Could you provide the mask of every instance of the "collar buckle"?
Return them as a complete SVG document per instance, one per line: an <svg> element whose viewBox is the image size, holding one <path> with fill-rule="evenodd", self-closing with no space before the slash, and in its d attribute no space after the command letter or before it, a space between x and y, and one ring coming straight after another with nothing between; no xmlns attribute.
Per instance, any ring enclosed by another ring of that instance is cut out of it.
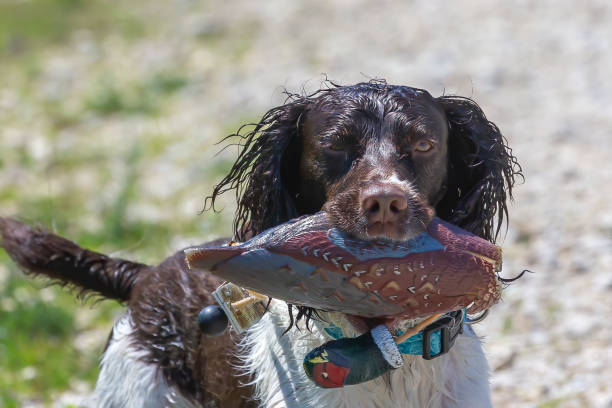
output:
<svg viewBox="0 0 612 408"><path fill-rule="evenodd" d="M422 331L423 335L423 359L427 360L431 360L445 354L450 350L459 334L463 332L463 311L459 310L451 313L443 317L429 325ZM432 355L431 352L431 335L439 330L440 332L440 339L441 347L439 353Z"/></svg>

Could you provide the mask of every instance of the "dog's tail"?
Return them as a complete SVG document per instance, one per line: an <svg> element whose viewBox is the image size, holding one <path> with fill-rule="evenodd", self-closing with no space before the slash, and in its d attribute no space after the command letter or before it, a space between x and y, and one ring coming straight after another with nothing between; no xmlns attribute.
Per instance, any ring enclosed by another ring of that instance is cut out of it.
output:
<svg viewBox="0 0 612 408"><path fill-rule="evenodd" d="M38 228L33 228L13 219L0 217L0 244L12 259L16 263L23 269L26 274L41 275L57 280L60 285L72 287L78 290L78 297L83 298L89 295L97 295L122 301L129 300L132 287L142 271L150 269L150 266L121 259L112 258L80 247L73 242Z"/></svg>

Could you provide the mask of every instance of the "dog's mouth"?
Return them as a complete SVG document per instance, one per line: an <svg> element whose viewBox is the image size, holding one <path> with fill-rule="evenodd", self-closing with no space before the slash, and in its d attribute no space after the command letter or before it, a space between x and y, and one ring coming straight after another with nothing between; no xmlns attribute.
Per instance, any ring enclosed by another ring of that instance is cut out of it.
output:
<svg viewBox="0 0 612 408"><path fill-rule="evenodd" d="M410 235L417 235L415 234L409 234L405 232L403 228L396 223L392 222L377 222L367 226L365 233L366 237L370 239L384 239L401 241L402 240L406 240L412 238Z"/></svg>
<svg viewBox="0 0 612 408"><path fill-rule="evenodd" d="M406 241L411 239L426 231L429 223L433 217L434 211L430 209L422 209L412 217L401 220L389 222L377 222L366 224L365 231L360 234L355 234L357 238L364 240L373 240Z"/></svg>
<svg viewBox="0 0 612 408"><path fill-rule="evenodd" d="M370 241L380 240L401 242L409 240L426 231L429 224L435 215L435 210L429 205L416 196L402 192L405 199L404 205L396 207L390 204L381 216L381 205L373 205L368 208L354 205L355 198L348 194L341 194L331 199L323 208L327 213L329 221L332 226L359 240Z"/></svg>

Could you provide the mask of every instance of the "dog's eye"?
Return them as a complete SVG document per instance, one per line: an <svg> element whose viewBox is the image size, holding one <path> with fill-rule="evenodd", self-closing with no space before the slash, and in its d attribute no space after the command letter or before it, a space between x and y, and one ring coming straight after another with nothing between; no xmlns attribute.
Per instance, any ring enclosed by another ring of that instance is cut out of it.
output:
<svg viewBox="0 0 612 408"><path fill-rule="evenodd" d="M427 152L434 148L433 143L430 142L425 140L420 140L422 141L417 142L414 148L416 151L421 152Z"/></svg>

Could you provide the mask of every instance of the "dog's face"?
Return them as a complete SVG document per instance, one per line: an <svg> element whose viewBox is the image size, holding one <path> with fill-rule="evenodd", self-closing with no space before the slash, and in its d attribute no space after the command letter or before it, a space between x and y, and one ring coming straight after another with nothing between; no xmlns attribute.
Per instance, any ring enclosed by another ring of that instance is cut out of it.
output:
<svg viewBox="0 0 612 408"><path fill-rule="evenodd" d="M235 239L243 240L297 216L326 209L336 226L362 239L386 238L397 240L407 239L423 230L435 210L437 216L481 237L493 241L507 213L506 199L510 197L515 176L520 174L520 168L496 125L488 120L478 105L470 99L458 96L442 96L434 98L424 90L374 81L348 86L338 86L328 82L329 87L308 96L290 95L287 103L269 110L248 134L237 134L242 149L230 172L215 188L211 197L213 204L218 196L228 190L236 190L238 204L234 227Z"/></svg>
<svg viewBox="0 0 612 408"><path fill-rule="evenodd" d="M349 95L340 100L314 102L306 113L301 132L301 154L299 166L299 182L296 205L301 213L310 213L325 208L335 226L362 239L383 238L397 240L409 239L423 231L433 215L435 206L442 196L447 175L448 128L445 114L430 95L422 90L414 93L368 93Z"/></svg>

